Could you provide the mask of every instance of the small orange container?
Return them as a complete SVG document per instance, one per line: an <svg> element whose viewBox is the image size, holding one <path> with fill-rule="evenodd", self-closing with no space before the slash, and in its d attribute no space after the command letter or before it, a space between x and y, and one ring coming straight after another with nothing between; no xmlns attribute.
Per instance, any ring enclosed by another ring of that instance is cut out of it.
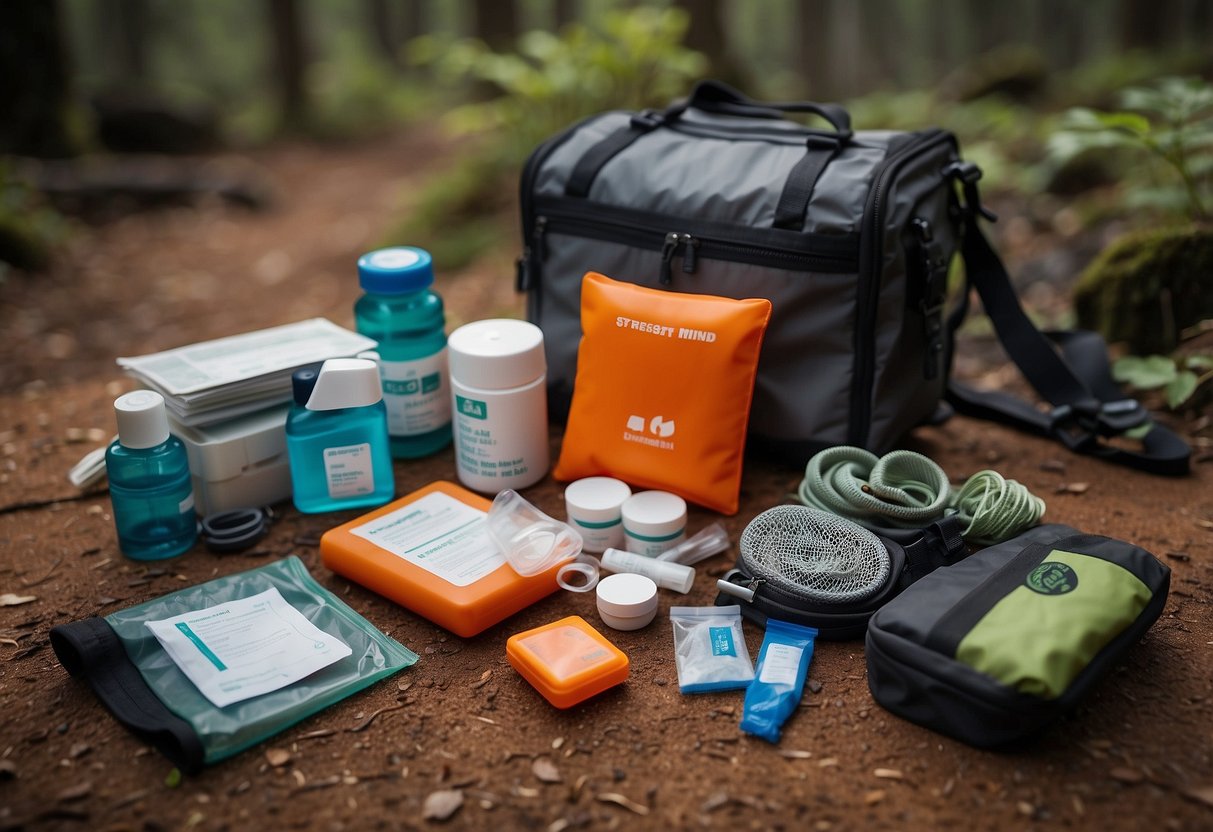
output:
<svg viewBox="0 0 1213 832"><path fill-rule="evenodd" d="M324 566L394 601L462 637L473 636L555 591L557 567L525 578L513 570L489 537L483 521L491 504L487 500L451 482L439 481L323 534L319 549Z"/></svg>
<svg viewBox="0 0 1213 832"><path fill-rule="evenodd" d="M556 708L568 708L627 680L629 673L628 657L579 616L572 616L511 636L506 645L507 659L512 666Z"/></svg>

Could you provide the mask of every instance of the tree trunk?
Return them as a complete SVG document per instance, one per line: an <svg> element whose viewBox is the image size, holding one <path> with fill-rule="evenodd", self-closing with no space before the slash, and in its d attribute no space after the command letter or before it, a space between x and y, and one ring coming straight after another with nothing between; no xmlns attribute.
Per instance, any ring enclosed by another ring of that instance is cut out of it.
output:
<svg viewBox="0 0 1213 832"><path fill-rule="evenodd" d="M747 80L745 73L730 54L724 24L723 9L720 0L675 0L675 4L685 10L689 17L689 24L684 40L686 46L705 55L709 62L712 75L726 82L742 88L746 88Z"/></svg>
<svg viewBox="0 0 1213 832"><path fill-rule="evenodd" d="M71 76L59 2L55 0L6 0L0 3L0 115L0 154L6 153L44 157L60 157L74 155L79 149L68 125L68 115L71 104Z"/></svg>
<svg viewBox="0 0 1213 832"><path fill-rule="evenodd" d="M519 33L518 24L518 17L515 0L474 0L475 36L486 42L490 47L497 51L503 51L512 49Z"/></svg>
<svg viewBox="0 0 1213 832"><path fill-rule="evenodd" d="M553 10L554 24L557 29L562 28L578 19L578 5L577 0L555 0Z"/></svg>
<svg viewBox="0 0 1213 832"><path fill-rule="evenodd" d="M273 84L278 93L281 122L285 130L296 130L305 127L308 115L306 88L307 53L304 20L297 0L269 0L268 11L273 44Z"/></svg>
<svg viewBox="0 0 1213 832"><path fill-rule="evenodd" d="M830 100L836 89L836 80L832 70L831 37L833 10L831 0L804 0L799 5L797 56L797 66L803 79L805 95L808 99L821 101Z"/></svg>

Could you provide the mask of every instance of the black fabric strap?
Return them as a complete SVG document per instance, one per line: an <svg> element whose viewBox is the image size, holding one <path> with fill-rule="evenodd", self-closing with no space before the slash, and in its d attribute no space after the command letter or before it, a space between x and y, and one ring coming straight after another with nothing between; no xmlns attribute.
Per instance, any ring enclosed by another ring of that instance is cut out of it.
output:
<svg viewBox="0 0 1213 832"><path fill-rule="evenodd" d="M588 196L591 187L600 170L614 157L642 136L652 131L661 123L658 117L650 113L642 113L633 117L629 124L616 130L587 150L577 162L566 183L565 192L567 196L582 198Z"/></svg>
<svg viewBox="0 0 1213 832"><path fill-rule="evenodd" d="M1042 334L1024 313L1001 261L970 215L962 249L969 287L975 288L1005 350L1037 393L1053 408L1043 412L1026 401L1005 393L980 391L950 379L946 398L959 413L996 421L1052 437L1074 451L1139 470L1162 475L1181 475L1189 473L1190 449L1177 434L1151 421L1140 403L1124 397L1109 371L1105 341L1097 333L1081 331ZM1107 444L1102 438L1119 436L1136 428L1145 429L1139 440L1143 449L1138 451ZM948 318L953 336L967 311L967 287L964 299Z"/></svg>
<svg viewBox="0 0 1213 832"><path fill-rule="evenodd" d="M205 760L205 750L200 739L190 724L170 711L147 685L137 668L131 661L117 635L103 618L93 617L53 628L50 633L50 641L59 660L72 676L84 678L98 698L117 720L142 740L153 745L185 773L194 774L202 770Z"/></svg>
<svg viewBox="0 0 1213 832"><path fill-rule="evenodd" d="M828 164L838 154L841 144L836 141L810 139L806 153L790 171L776 208L773 227L799 231L803 229L808 207L815 185Z"/></svg>

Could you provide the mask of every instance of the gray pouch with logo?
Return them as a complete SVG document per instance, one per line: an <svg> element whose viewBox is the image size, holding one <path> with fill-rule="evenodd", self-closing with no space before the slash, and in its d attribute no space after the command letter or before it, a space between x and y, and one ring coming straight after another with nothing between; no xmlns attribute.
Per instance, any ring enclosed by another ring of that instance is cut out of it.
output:
<svg viewBox="0 0 1213 832"><path fill-rule="evenodd" d="M869 686L875 699L891 712L975 746L985 747L1003 744L1029 736L1074 707L1160 616L1168 595L1170 570L1145 549L1119 540L1082 533L1064 525L1044 525L926 575L876 612L868 624L866 647Z"/></svg>

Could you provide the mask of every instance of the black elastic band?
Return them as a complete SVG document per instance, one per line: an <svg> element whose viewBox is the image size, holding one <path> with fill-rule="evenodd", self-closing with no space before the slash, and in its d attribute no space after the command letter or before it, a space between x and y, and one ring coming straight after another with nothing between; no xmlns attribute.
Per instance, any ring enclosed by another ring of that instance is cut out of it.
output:
<svg viewBox="0 0 1213 832"><path fill-rule="evenodd" d="M53 628L50 632L50 641L58 659L71 675L85 680L102 703L116 719L138 737L159 750L186 774L194 774L202 770L205 760L205 750L200 739L190 724L170 711L148 686L137 668L131 661L120 639L104 619L92 617Z"/></svg>

